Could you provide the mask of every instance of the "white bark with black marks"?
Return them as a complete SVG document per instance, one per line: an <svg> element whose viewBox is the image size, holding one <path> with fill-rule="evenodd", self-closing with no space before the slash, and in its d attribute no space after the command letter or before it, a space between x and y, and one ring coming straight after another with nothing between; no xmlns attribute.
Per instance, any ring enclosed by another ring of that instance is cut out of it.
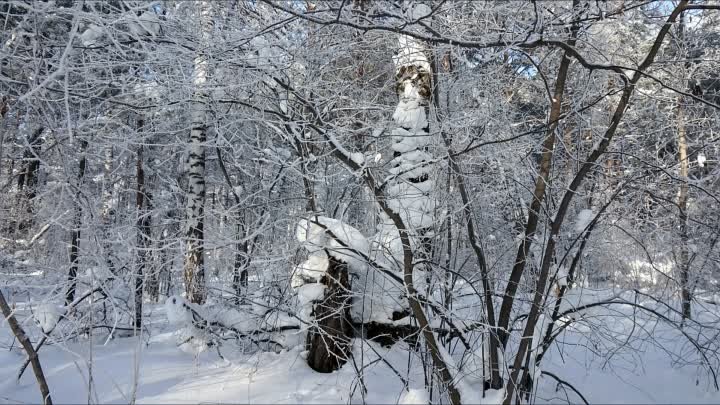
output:
<svg viewBox="0 0 720 405"><path fill-rule="evenodd" d="M187 162L188 187L187 192L185 257L184 264L184 275L186 296L192 303L203 303L206 297L204 259L203 254L204 228L204 215L206 188L205 183L205 147L207 132L207 108L208 96L206 88L209 70L209 57L207 48L210 44L213 26L212 19L212 12L213 6L211 1L200 1L196 6L198 10L201 40L200 48L194 60L193 83L194 87L193 104L191 111L191 128L189 136L189 148Z"/></svg>

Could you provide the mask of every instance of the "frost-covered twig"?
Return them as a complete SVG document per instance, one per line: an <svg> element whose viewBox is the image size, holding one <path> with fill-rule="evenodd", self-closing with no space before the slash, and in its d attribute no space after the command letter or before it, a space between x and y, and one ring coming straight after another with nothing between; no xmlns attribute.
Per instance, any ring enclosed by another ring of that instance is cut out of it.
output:
<svg viewBox="0 0 720 405"><path fill-rule="evenodd" d="M541 373L542 375L546 375L552 378L558 382L558 385L562 385L567 387L569 388L579 396L586 405L589 405L589 403L582 393L571 384L565 380L552 373L542 369Z"/></svg>

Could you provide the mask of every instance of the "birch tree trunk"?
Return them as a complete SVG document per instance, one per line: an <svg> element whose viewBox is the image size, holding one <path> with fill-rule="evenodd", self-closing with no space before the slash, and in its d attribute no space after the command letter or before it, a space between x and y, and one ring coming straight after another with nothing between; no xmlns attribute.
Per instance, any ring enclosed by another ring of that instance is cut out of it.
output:
<svg viewBox="0 0 720 405"><path fill-rule="evenodd" d="M194 61L193 82L194 87L193 102L191 114L191 130L189 136L189 153L187 163L188 182L186 214L186 234L184 268L184 276L186 297L193 303L204 303L206 296L203 242L204 244L204 210L206 189L205 184L205 148L207 125L207 110L208 94L205 88L209 71L208 50L213 27L212 20L212 1L202 1L197 3L201 34L200 47Z"/></svg>
<svg viewBox="0 0 720 405"><path fill-rule="evenodd" d="M429 329L429 320L418 298L418 293L414 283L416 270L428 272L432 269L425 264L418 266L416 262L426 263L431 257L431 231L436 221L435 214L436 202L432 194L435 185L432 170L430 148L432 143L427 115L431 94L432 70L424 44L407 35L399 35L399 49L393 59L396 71L396 90L399 100L392 118L398 127L392 131L392 137L390 169L391 177L388 182L385 212L380 232L399 236L403 258L403 279L410 308L418 323L433 361L434 370L443 385L452 404L460 404L461 398L435 336ZM429 7L418 4L411 7L412 19L430 15Z"/></svg>

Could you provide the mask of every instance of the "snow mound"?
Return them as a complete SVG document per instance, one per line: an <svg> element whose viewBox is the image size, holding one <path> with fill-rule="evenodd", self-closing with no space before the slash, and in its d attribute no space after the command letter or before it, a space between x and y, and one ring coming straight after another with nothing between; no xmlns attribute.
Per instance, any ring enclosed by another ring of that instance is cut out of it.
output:
<svg viewBox="0 0 720 405"><path fill-rule="evenodd" d="M291 286L296 289L308 282L319 282L320 280L327 270L329 266L329 261L326 255L325 255L320 252L315 254L311 254L306 261L296 267L291 279Z"/></svg>
<svg viewBox="0 0 720 405"><path fill-rule="evenodd" d="M243 333L249 333L258 329L259 327L257 320L259 320L257 316L251 313L245 312L230 308L217 308L215 313L210 318L215 321L219 322L223 325Z"/></svg>
<svg viewBox="0 0 720 405"><path fill-rule="evenodd" d="M64 312L64 308L51 303L42 303L36 307L33 315L44 333L48 333L53 329L60 319Z"/></svg>
<svg viewBox="0 0 720 405"><path fill-rule="evenodd" d="M317 283L310 283L302 286L298 288L298 296L301 303L309 303L323 299L325 288L326 288L323 284Z"/></svg>
<svg viewBox="0 0 720 405"><path fill-rule="evenodd" d="M175 295L168 298L165 303L166 316L171 325L189 325L192 321L192 315L188 309L188 303L186 299L179 296Z"/></svg>
<svg viewBox="0 0 720 405"><path fill-rule="evenodd" d="M430 404L428 392L424 387L419 389L410 389L402 395L398 403L401 404Z"/></svg>
<svg viewBox="0 0 720 405"><path fill-rule="evenodd" d="M336 259L345 263L352 269L359 269L365 267L366 261L364 257L368 256L369 248L369 241L359 230L336 219L320 216L316 216L310 220L304 219L300 220L297 227L296 236L299 241L304 243L306 248L311 254L325 250Z"/></svg>
<svg viewBox="0 0 720 405"><path fill-rule="evenodd" d="M86 47L95 45L98 40L103 34L103 29L97 25L91 24L89 26L80 36L81 41L83 46L87 46Z"/></svg>

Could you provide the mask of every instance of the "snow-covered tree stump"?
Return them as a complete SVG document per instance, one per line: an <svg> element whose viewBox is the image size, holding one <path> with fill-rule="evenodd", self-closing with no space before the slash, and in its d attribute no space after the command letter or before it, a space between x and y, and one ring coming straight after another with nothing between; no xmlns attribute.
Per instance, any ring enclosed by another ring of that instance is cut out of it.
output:
<svg viewBox="0 0 720 405"><path fill-rule="evenodd" d="M297 228L297 237L309 253L308 259L296 267L292 275L291 285L297 294L300 308L300 317L309 325L306 338L307 360L310 367L319 372L331 372L340 368L350 356L350 344L353 336L352 313L353 304L350 280L351 273L355 277L366 272L365 261L369 248L367 238L356 229L338 220L315 215L311 220L301 220Z"/></svg>
<svg viewBox="0 0 720 405"><path fill-rule="evenodd" d="M308 329L306 344L308 351L308 365L316 371L327 373L337 370L345 363L350 354L350 342L352 335L352 330L349 313L350 303L350 289L347 264L329 255L327 269L320 281L325 287L324 299L314 305L313 316L316 322Z"/></svg>

